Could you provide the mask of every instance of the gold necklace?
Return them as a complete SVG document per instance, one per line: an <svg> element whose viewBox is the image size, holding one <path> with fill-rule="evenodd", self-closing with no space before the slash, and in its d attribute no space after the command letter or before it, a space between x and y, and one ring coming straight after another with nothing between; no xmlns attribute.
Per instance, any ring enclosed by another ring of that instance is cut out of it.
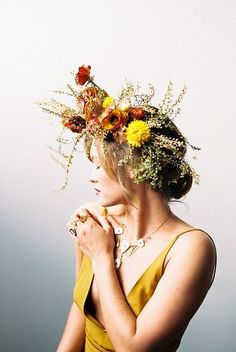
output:
<svg viewBox="0 0 236 352"><path fill-rule="evenodd" d="M124 232L125 224L122 224L118 227L114 229L114 233L116 237L116 248L120 247L120 251L121 251L120 255L115 258L115 267L117 271L121 266L122 262L122 260L125 253L127 256L131 256L137 250L144 247L147 241L152 238L151 235L159 230L162 225L168 220L171 214L171 211L169 207L169 211L168 215L160 225L147 235L143 238L141 238L135 241L135 243L131 243L129 240L124 237Z"/></svg>

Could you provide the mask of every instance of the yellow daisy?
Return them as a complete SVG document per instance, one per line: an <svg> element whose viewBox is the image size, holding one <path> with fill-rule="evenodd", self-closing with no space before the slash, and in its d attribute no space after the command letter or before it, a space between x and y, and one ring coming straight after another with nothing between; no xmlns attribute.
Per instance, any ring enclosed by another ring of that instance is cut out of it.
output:
<svg viewBox="0 0 236 352"><path fill-rule="evenodd" d="M106 108L114 103L114 99L110 96L109 96L107 97L106 97L102 104L102 107L105 108Z"/></svg>
<svg viewBox="0 0 236 352"><path fill-rule="evenodd" d="M126 134L127 140L129 144L135 147L139 147L150 138L150 130L146 122L141 120L134 120L136 121L132 121L128 126L126 130Z"/></svg>

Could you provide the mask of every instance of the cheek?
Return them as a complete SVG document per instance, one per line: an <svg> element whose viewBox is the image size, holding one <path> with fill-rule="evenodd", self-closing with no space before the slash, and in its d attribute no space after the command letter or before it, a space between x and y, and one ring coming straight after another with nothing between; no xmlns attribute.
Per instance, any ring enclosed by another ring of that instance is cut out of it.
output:
<svg viewBox="0 0 236 352"><path fill-rule="evenodd" d="M121 186L116 182L106 175L104 175L101 179L102 187L106 194L108 194L112 196L121 196L123 194Z"/></svg>
<svg viewBox="0 0 236 352"><path fill-rule="evenodd" d="M106 191L113 193L113 192L117 193L118 191L120 194L121 189L120 185L115 182L114 181L110 179L106 179L104 185L106 189Z"/></svg>
<svg viewBox="0 0 236 352"><path fill-rule="evenodd" d="M117 187L117 183L106 174L104 170L100 170L99 181L103 186L103 187L107 188L112 187L112 188Z"/></svg>

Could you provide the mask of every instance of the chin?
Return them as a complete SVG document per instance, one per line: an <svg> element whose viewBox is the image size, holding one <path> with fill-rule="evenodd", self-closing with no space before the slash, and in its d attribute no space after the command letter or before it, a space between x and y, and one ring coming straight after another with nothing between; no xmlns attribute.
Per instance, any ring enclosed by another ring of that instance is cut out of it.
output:
<svg viewBox="0 0 236 352"><path fill-rule="evenodd" d="M103 207L108 207L113 206L119 204L116 202L106 201L98 200L99 205Z"/></svg>
<svg viewBox="0 0 236 352"><path fill-rule="evenodd" d="M117 205L122 203L122 200L120 199L113 199L115 200L107 199L108 200L102 199L98 199L98 204L99 202L100 206L105 207L109 207Z"/></svg>

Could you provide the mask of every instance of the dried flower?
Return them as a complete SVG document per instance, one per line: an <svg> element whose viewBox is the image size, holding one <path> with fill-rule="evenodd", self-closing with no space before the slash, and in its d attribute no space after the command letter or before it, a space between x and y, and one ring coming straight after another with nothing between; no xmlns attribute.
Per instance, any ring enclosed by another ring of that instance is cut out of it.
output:
<svg viewBox="0 0 236 352"><path fill-rule="evenodd" d="M72 110L68 108L69 109L64 110L62 114L62 122L63 126L69 128L72 132L76 133L80 133L86 126L85 120L80 116L75 115L71 114L74 112Z"/></svg>
<svg viewBox="0 0 236 352"><path fill-rule="evenodd" d="M91 136L100 141L105 149L107 143L112 140L119 144L125 143L128 147L127 152L122 158L118 160L118 165L129 164L134 170L134 182L147 182L152 188L164 189L163 172L165 165L181 170L181 177L187 174L192 176L198 183L199 176L184 158L185 151L187 144L194 150L201 149L191 145L185 137L176 138L176 127L172 121L180 110L179 106L187 88L182 90L177 99L173 100L173 91L172 82L170 82L163 100L157 107L152 106L151 101L154 94L154 89L151 85L147 93L141 93L139 84L135 85L127 81L117 98L113 98L102 88L97 85L90 74L91 66L84 65L79 68L75 78L76 87L68 83L66 91L56 91L56 93L68 95L76 100L76 108L69 107L63 103L54 99L46 100L37 103L43 111L59 117L64 127L57 140L59 144L58 154L65 159L65 163L58 162L66 169L66 184L72 159L81 138L85 138L85 150L88 155ZM62 144L69 144L73 145L72 151L67 156L62 149ZM141 159L136 163L134 147L139 148ZM174 184L178 177L175 173L172 179L167 181ZM67 134L68 129L75 133ZM170 131L166 134L165 130Z"/></svg>
<svg viewBox="0 0 236 352"><path fill-rule="evenodd" d="M77 105L81 110L84 114L85 112L85 107L87 103L97 96L99 92L98 88L94 87L87 87L83 90L82 90L77 99Z"/></svg>
<svg viewBox="0 0 236 352"><path fill-rule="evenodd" d="M77 85L83 85L89 80L90 76L90 74L91 66L87 66L83 65L80 68L79 66L78 72L75 77L75 81Z"/></svg>
<svg viewBox="0 0 236 352"><path fill-rule="evenodd" d="M130 115L128 116L134 119L140 119L144 118L145 114L145 112L143 108L139 107L133 107L135 108L131 108L128 113Z"/></svg>

